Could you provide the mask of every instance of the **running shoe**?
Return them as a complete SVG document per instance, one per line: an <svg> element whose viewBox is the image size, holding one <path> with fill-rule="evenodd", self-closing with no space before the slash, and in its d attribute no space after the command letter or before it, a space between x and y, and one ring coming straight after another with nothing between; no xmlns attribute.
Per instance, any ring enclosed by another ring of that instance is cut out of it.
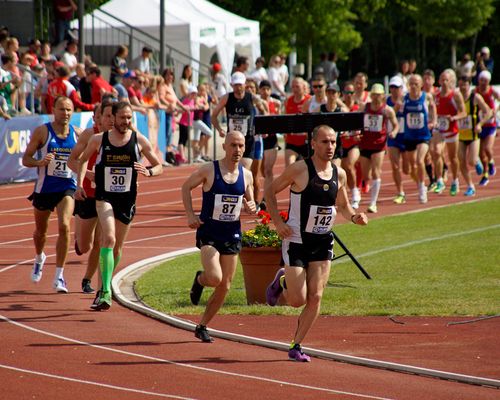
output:
<svg viewBox="0 0 500 400"><path fill-rule="evenodd" d="M91 280L87 279L82 279L82 283L81 284L82 288L82 292L85 293L93 293L95 290L91 287L90 282L91 284Z"/></svg>
<svg viewBox="0 0 500 400"><path fill-rule="evenodd" d="M456 194L460 191L459 187L457 183L453 182L451 185L450 190L450 195L452 196L456 196Z"/></svg>
<svg viewBox="0 0 500 400"><path fill-rule="evenodd" d="M209 334L207 330L206 326L201 325L197 325L195 329L195 337L201 340L202 342L207 343L212 343L214 340Z"/></svg>
<svg viewBox="0 0 500 400"><path fill-rule="evenodd" d="M394 203L397 204L402 204L406 203L405 195L403 194L398 194L393 200Z"/></svg>
<svg viewBox="0 0 500 400"><path fill-rule="evenodd" d="M421 191L419 194L419 202L422 204L426 204L428 201L427 191L425 191L425 187L424 186L424 191Z"/></svg>
<svg viewBox="0 0 500 400"><path fill-rule="evenodd" d="M445 187L445 184L442 182L438 181L434 190L434 193L440 194L444 191Z"/></svg>
<svg viewBox="0 0 500 400"><path fill-rule="evenodd" d="M488 185L489 181L489 179L488 175L484 174L479 183L479 186L484 186Z"/></svg>
<svg viewBox="0 0 500 400"><path fill-rule="evenodd" d="M59 293L68 293L68 290L66 286L66 282L65 282L64 278L60 277L61 278L56 279L53 284L54 289Z"/></svg>
<svg viewBox="0 0 500 400"><path fill-rule="evenodd" d="M496 174L496 170L495 163L493 162L489 162L488 167L488 172L489 176L494 176Z"/></svg>
<svg viewBox="0 0 500 400"><path fill-rule="evenodd" d="M92 304L91 304L90 308L95 310L99 303L101 294L101 290L98 290L96 293L95 297Z"/></svg>
<svg viewBox="0 0 500 400"><path fill-rule="evenodd" d="M432 182L428 185L427 190L429 192L433 192L435 189L437 185L437 183L436 182Z"/></svg>
<svg viewBox="0 0 500 400"><path fill-rule="evenodd" d="M37 283L41 280L43 273L43 267L47 257L46 257L45 253L42 253L42 261L37 263L36 258L33 266L31 278L33 282Z"/></svg>
<svg viewBox="0 0 500 400"><path fill-rule="evenodd" d="M280 296L283 291L283 289L280 283L280 279L285 273L284 268L280 268L277 272L273 280L266 290L266 301L268 305L272 306L276 305Z"/></svg>
<svg viewBox="0 0 500 400"><path fill-rule="evenodd" d="M267 207L265 200L262 200L259 205L260 210L266 211Z"/></svg>
<svg viewBox="0 0 500 400"><path fill-rule="evenodd" d="M190 293L190 299L193 305L198 305L200 299L204 288L198 281L199 274L200 276L202 272L203 271L197 271L194 279L192 287Z"/></svg>
<svg viewBox="0 0 500 400"><path fill-rule="evenodd" d="M97 304L93 309L97 311L105 311L110 309L112 303L111 294L112 293L108 292L101 291Z"/></svg>
<svg viewBox="0 0 500 400"><path fill-rule="evenodd" d="M200 157L202 156L198 156L193 159L193 163L202 163L206 162Z"/></svg>
<svg viewBox="0 0 500 400"><path fill-rule="evenodd" d="M76 255L81 256L83 254L80 250L78 246L78 243L76 239L75 238L74 244L74 248Z"/></svg>
<svg viewBox="0 0 500 400"><path fill-rule="evenodd" d="M359 201L357 201L353 200L351 204L351 205L354 210L357 210L359 207Z"/></svg>
<svg viewBox="0 0 500 400"><path fill-rule="evenodd" d="M367 212L372 213L377 213L378 211L377 206L374 204L370 205L369 205L367 209Z"/></svg>
<svg viewBox="0 0 500 400"><path fill-rule="evenodd" d="M289 360L293 361L302 362L309 362L311 361L310 357L303 352L301 347L300 344L296 344L289 350L288 355Z"/></svg>
<svg viewBox="0 0 500 400"><path fill-rule="evenodd" d="M474 188L472 187L468 187L464 194L464 196L470 197L475 196L476 192Z"/></svg>
<svg viewBox="0 0 500 400"><path fill-rule="evenodd" d="M361 192L365 194L370 192L370 187L369 183L365 183L365 181L362 182Z"/></svg>
<svg viewBox="0 0 500 400"><path fill-rule="evenodd" d="M481 161L477 161L476 165L475 166L476 172L478 176L479 174L479 176L483 174L484 170L483 171L483 166Z"/></svg>

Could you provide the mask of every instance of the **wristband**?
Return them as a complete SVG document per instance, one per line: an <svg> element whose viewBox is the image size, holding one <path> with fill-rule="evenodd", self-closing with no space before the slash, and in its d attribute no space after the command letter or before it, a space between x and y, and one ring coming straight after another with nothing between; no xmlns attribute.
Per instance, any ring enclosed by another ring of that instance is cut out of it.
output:
<svg viewBox="0 0 500 400"><path fill-rule="evenodd" d="M152 169L148 169L149 173L149 177L152 177L153 176L153 172Z"/></svg>
<svg viewBox="0 0 500 400"><path fill-rule="evenodd" d="M357 214L353 214L352 216L351 214L351 222L355 224L356 222L354 220L354 216L355 218Z"/></svg>

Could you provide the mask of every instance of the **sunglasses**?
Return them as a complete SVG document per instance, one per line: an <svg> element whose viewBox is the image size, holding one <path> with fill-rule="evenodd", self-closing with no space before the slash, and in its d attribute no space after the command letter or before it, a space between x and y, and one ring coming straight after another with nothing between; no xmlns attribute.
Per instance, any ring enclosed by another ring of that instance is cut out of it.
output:
<svg viewBox="0 0 500 400"><path fill-rule="evenodd" d="M323 87L325 85L313 85L312 87L315 89L319 89Z"/></svg>
<svg viewBox="0 0 500 400"><path fill-rule="evenodd" d="M354 94L354 91L345 91L344 89L343 94L350 95Z"/></svg>

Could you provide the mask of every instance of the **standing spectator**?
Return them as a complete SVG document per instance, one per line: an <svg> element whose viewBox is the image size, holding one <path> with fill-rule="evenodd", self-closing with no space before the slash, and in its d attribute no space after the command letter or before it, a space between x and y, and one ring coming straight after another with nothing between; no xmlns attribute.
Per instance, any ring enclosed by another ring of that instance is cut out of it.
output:
<svg viewBox="0 0 500 400"><path fill-rule="evenodd" d="M19 47L19 43L18 39L14 37L11 37L7 39L6 43L5 54L10 55L12 56L13 60L13 62L10 67L10 72L11 72L19 77L21 76L21 74L17 65L19 62L19 53L18 55Z"/></svg>
<svg viewBox="0 0 500 400"><path fill-rule="evenodd" d="M275 54L271 59L268 70L268 74L269 80L272 86L272 96L278 99L285 98L286 96L285 89L285 85L280 72L281 60L279 56Z"/></svg>
<svg viewBox="0 0 500 400"><path fill-rule="evenodd" d="M18 88L20 84L20 80L17 76L12 74L11 69L14 64L14 60L12 55L6 54L1 55L2 64L2 68L0 68L0 95L5 99L8 109L12 110L14 105L16 104L17 92Z"/></svg>
<svg viewBox="0 0 500 400"><path fill-rule="evenodd" d="M286 92L286 86L288 82L289 78L289 73L288 68L286 62L287 58L286 54L282 53L278 56L280 57L280 62L279 71L281 80L283 84L284 89Z"/></svg>
<svg viewBox="0 0 500 400"><path fill-rule="evenodd" d="M212 67L211 76L212 74L212 82L215 94L219 100L223 96L228 93L229 86L225 76L222 72L222 66L218 63L214 63Z"/></svg>
<svg viewBox="0 0 500 400"><path fill-rule="evenodd" d="M192 69L190 65L185 65L182 72L181 78L179 84L179 91L181 100L186 96L188 95L188 91L190 86L192 83Z"/></svg>
<svg viewBox="0 0 500 400"><path fill-rule="evenodd" d="M486 46L481 49L481 51L476 54L476 62L474 68L475 71L474 82L477 86L479 74L483 71L488 70L492 75L494 66L494 61L490 53L490 49Z"/></svg>
<svg viewBox="0 0 500 400"><path fill-rule="evenodd" d="M135 73L139 72L143 74L151 74L150 59L153 52L152 48L145 46L142 50L141 55L136 58L132 61L132 68L137 72Z"/></svg>
<svg viewBox="0 0 500 400"><path fill-rule="evenodd" d="M257 86L259 86L261 81L266 80L268 80L268 75L266 69L264 68L265 62L265 61L264 57L258 57L255 62L255 70L251 73L251 77L255 82Z"/></svg>
<svg viewBox="0 0 500 400"><path fill-rule="evenodd" d="M408 70L408 75L407 73L408 79L412 74L416 74L417 66L417 61L413 58L412 57L409 61Z"/></svg>
<svg viewBox="0 0 500 400"><path fill-rule="evenodd" d="M66 47L66 51L63 54L61 60L68 68L70 72L70 76L72 76L76 75L76 67L78 63L78 61L76 55L78 51L78 46L77 42L73 41L69 41Z"/></svg>
<svg viewBox="0 0 500 400"><path fill-rule="evenodd" d="M187 110L182 115L179 121L179 137L178 146L179 152L178 163L181 164L187 162L185 151L184 151L189 139L189 129L192 125L192 123L194 116L194 109L196 108L197 90L197 86L191 85L188 90L188 94L182 100L183 105Z"/></svg>
<svg viewBox="0 0 500 400"><path fill-rule="evenodd" d="M24 53L21 58L21 74L22 72L21 80L21 84L19 92L19 110L22 115L28 115L32 113L27 109L27 102L26 102L28 95L32 94L34 90L33 82L30 65L32 64L33 60L33 56L28 53Z"/></svg>
<svg viewBox="0 0 500 400"><path fill-rule="evenodd" d="M117 91L107 82L102 78L100 69L97 66L89 67L87 80L91 83L92 90L91 91L91 103L94 104L102 102L102 97L106 94L117 95Z"/></svg>
<svg viewBox="0 0 500 400"><path fill-rule="evenodd" d="M113 86L118 83L121 83L123 75L128 72L127 62L128 52L128 48L124 45L120 45L117 50L113 58L111 63L110 84Z"/></svg>
<svg viewBox="0 0 500 400"><path fill-rule="evenodd" d="M457 75L460 77L469 77L469 79L472 75L472 71L474 67L474 62L472 61L470 53L465 53L462 58L462 60L458 62L457 69Z"/></svg>
<svg viewBox="0 0 500 400"><path fill-rule="evenodd" d="M77 10L77 6L73 0L54 0L53 3L54 8L55 24L55 37L54 44L57 45L58 44L67 38L70 27L70 22L73 18L73 13Z"/></svg>
<svg viewBox="0 0 500 400"><path fill-rule="evenodd" d="M234 72L242 72L246 77L250 65L248 57L244 56L238 56L236 60L236 66Z"/></svg>
<svg viewBox="0 0 500 400"><path fill-rule="evenodd" d="M72 76L69 81L74 86L76 90L80 92L80 83L82 79L86 77L85 65L82 63L77 63L75 71L75 75Z"/></svg>

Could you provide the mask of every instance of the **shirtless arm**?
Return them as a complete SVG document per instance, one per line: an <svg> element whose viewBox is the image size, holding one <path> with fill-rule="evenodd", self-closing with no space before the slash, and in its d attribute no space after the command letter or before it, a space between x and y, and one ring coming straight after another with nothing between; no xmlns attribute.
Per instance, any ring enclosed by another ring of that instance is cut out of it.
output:
<svg viewBox="0 0 500 400"><path fill-rule="evenodd" d="M476 125L474 128L476 133L480 133L482 129L484 123L485 123L490 119L493 117L494 113L492 109L487 105L482 96L478 95L476 95L475 97L474 95L474 100L477 105L482 112L483 114L481 119L477 121Z"/></svg>
<svg viewBox="0 0 500 400"><path fill-rule="evenodd" d="M466 118L467 114L465 107L464 100L462 95L459 91L455 91L454 96L453 95L456 104L457 110L457 114L451 117L450 116L450 121Z"/></svg>
<svg viewBox="0 0 500 400"><path fill-rule="evenodd" d="M254 200L254 196L253 177L251 171L243 167L245 186L245 194L243 198L243 202L245 210L248 214L256 214L256 205Z"/></svg>
<svg viewBox="0 0 500 400"><path fill-rule="evenodd" d="M345 172L342 168L338 167L338 190L336 202L338 209L345 219L350 220L354 223L358 225L365 225L368 223L368 219L365 213L356 213L349 203L348 197L346 189L346 183L347 181Z"/></svg>
<svg viewBox="0 0 500 400"><path fill-rule="evenodd" d="M89 141L85 149L81 154L79 159L77 173L77 188L75 192L75 200L83 200L86 198L86 194L83 188L83 182L87 168L88 161L94 152L97 152L102 142L102 134L98 134L93 136Z"/></svg>
<svg viewBox="0 0 500 400"><path fill-rule="evenodd" d="M89 141L94 134L93 128L88 128L79 135L78 140L75 146L74 146L68 159L68 167L76 173L78 172L78 162L79 158L87 146ZM88 176L85 177L89 178Z"/></svg>
<svg viewBox="0 0 500 400"><path fill-rule="evenodd" d="M137 172L143 175L148 177L161 175L163 173L163 169L160 161L154 152L153 148L149 140L142 134L138 133L138 143L140 147L141 151L144 156L149 162L152 168L149 171L143 164L136 162L134 163L134 167Z"/></svg>
<svg viewBox="0 0 500 400"><path fill-rule="evenodd" d="M218 120L218 116L227 103L228 96L227 94L222 97L217 105L212 112L211 119L212 117L212 123L218 132L221 137L225 137L225 134L220 125Z"/></svg>
<svg viewBox="0 0 500 400"><path fill-rule="evenodd" d="M387 118L388 118L391 123L392 127L392 131L388 133L389 137L394 138L395 138L398 133L399 129L399 124L397 120L396 115L394 111L390 106L386 106L385 110Z"/></svg>
<svg viewBox="0 0 500 400"><path fill-rule="evenodd" d="M265 197L268 210L275 225L278 233L282 238L286 238L292 234L292 229L280 218L277 202L276 194L281 192L286 188L295 184L299 181L301 175L308 172L305 164L303 161L299 161L287 167L284 172L265 188Z"/></svg>
<svg viewBox="0 0 500 400"><path fill-rule="evenodd" d="M203 222L195 213L193 209L191 191L195 188L206 183L210 176L210 174L213 174L213 163L208 163L203 165L197 170L191 174L182 186L182 197L183 203L186 213L188 220L188 226L193 229L199 228Z"/></svg>
<svg viewBox="0 0 500 400"><path fill-rule="evenodd" d="M41 160L37 160L33 157L38 149L41 148L47 139L48 132L46 127L43 125L36 128L28 144L22 160L23 166L28 167L40 167L47 166L54 158L54 154L49 153Z"/></svg>

